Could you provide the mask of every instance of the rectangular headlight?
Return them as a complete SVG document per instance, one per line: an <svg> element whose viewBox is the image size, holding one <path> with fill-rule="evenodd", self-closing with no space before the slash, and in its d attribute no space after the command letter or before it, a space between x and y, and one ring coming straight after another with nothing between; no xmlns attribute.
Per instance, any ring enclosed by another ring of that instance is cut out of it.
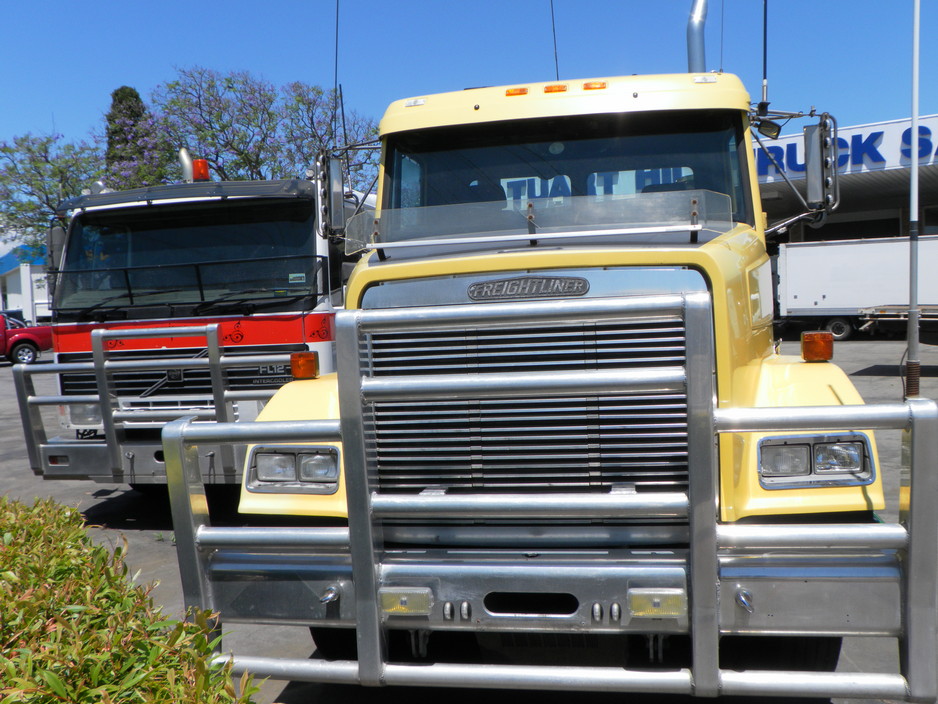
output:
<svg viewBox="0 0 938 704"><path fill-rule="evenodd" d="M103 422L99 405L95 404L69 404L63 407L65 423L77 426L101 426Z"/></svg>
<svg viewBox="0 0 938 704"><path fill-rule="evenodd" d="M803 436L766 437L759 441L758 456L758 470L760 482L765 489L776 489L807 487L865 485L874 481L876 470L869 439L865 434L857 432L848 432Z"/></svg>
<svg viewBox="0 0 938 704"><path fill-rule="evenodd" d="M816 445L814 451L814 463L815 471L819 473L849 472L854 473L862 472L863 466L863 447L861 443L855 442L844 442L840 443L826 443Z"/></svg>
<svg viewBox="0 0 938 704"><path fill-rule="evenodd" d="M764 476L776 477L781 476L796 476L809 474L811 469L810 456L810 445L767 445L762 447L760 453L760 473Z"/></svg>
<svg viewBox="0 0 938 704"><path fill-rule="evenodd" d="M340 477L339 449L329 446L322 447L308 446L268 445L253 447L248 459L246 489L254 492L311 494L328 495L337 493Z"/></svg>
<svg viewBox="0 0 938 704"><path fill-rule="evenodd" d="M315 454L298 454L299 481L307 482L335 482L338 478L338 465L337 456L333 453L319 453Z"/></svg>
<svg viewBox="0 0 938 704"><path fill-rule="evenodd" d="M287 482L296 481L297 477L295 455L291 454L258 453L256 457L256 476L258 480L272 482Z"/></svg>

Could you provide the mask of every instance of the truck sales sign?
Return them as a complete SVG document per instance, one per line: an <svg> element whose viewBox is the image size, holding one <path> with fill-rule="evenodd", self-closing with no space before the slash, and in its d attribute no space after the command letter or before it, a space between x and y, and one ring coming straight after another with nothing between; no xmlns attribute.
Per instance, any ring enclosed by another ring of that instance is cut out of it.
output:
<svg viewBox="0 0 938 704"><path fill-rule="evenodd" d="M899 120L838 129L839 172L843 174L848 174L910 167L913 147L911 119ZM760 183L770 183L783 180L778 170L782 169L791 180L804 178L804 147L802 134L783 136L777 140L761 139L772 159L757 146L755 150L756 164ZM919 118L917 148L920 166L938 164L938 114Z"/></svg>

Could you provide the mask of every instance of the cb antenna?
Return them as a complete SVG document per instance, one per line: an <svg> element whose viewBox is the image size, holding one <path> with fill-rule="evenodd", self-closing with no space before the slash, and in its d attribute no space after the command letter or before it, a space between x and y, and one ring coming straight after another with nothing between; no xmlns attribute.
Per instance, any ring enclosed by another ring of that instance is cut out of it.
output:
<svg viewBox="0 0 938 704"><path fill-rule="evenodd" d="M332 131L333 148L337 146L336 139L336 135L338 131L338 113L339 107L338 103L339 97L338 72L339 48L339 28L340 0L336 0L335 7L335 37L334 60L334 77L333 100Z"/></svg>
<svg viewBox="0 0 938 704"><path fill-rule="evenodd" d="M758 113L763 116L766 114L769 103L768 99L767 62L767 0L763 0L763 66L762 89L762 100L758 107Z"/></svg>
<svg viewBox="0 0 938 704"><path fill-rule="evenodd" d="M555 80L559 81L559 67L556 32L556 26L554 12L554 5L553 0L550 0L551 24L552 24L553 42L555 66Z"/></svg>

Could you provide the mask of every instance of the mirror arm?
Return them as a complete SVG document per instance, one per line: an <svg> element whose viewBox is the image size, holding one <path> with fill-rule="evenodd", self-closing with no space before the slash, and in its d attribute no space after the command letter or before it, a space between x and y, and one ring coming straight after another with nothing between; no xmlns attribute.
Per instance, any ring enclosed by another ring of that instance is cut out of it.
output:
<svg viewBox="0 0 938 704"><path fill-rule="evenodd" d="M758 143L760 148L765 154L775 167L777 172L783 179L792 191L797 197L803 208L811 214L814 214L814 209L810 208L806 200L794 185L785 172L783 168L765 146L759 137L757 132L750 130ZM799 219L804 216L798 216Z"/></svg>

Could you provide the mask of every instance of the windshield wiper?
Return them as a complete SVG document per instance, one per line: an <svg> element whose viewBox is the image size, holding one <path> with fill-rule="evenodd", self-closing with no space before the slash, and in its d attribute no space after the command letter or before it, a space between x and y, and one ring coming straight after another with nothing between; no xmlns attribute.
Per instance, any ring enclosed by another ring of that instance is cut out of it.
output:
<svg viewBox="0 0 938 704"><path fill-rule="evenodd" d="M259 307L265 307L312 296L318 295L312 291L282 296L275 295L261 300L244 295L255 293L273 293L274 290L266 288L235 290L211 300L204 301L193 308L192 314L198 315L215 308L223 308L228 307L248 313Z"/></svg>
<svg viewBox="0 0 938 704"><path fill-rule="evenodd" d="M76 314L79 321L83 320L92 313L104 307L109 303L118 299L124 298L128 299L128 305L133 305L137 299L160 294L175 293L186 290L182 288L177 288L173 289L168 289L138 293L131 293L127 291L112 295L102 300L97 303L82 309Z"/></svg>

